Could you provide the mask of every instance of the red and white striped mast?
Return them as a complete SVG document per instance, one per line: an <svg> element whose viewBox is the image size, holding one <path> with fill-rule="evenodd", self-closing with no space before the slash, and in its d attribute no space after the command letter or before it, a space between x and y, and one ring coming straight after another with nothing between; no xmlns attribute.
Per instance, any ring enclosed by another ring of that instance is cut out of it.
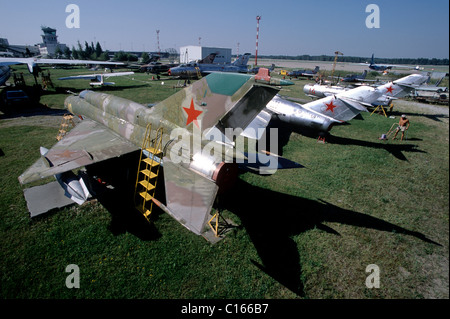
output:
<svg viewBox="0 0 450 319"><path fill-rule="evenodd" d="M161 59L160 47L159 36L160 30L156 30L157 38L157 44L158 54Z"/></svg>
<svg viewBox="0 0 450 319"><path fill-rule="evenodd" d="M257 60L258 46L259 30L259 22L261 18L261 16L256 16L257 24L256 42L256 46L255 61L255 66L257 66Z"/></svg>

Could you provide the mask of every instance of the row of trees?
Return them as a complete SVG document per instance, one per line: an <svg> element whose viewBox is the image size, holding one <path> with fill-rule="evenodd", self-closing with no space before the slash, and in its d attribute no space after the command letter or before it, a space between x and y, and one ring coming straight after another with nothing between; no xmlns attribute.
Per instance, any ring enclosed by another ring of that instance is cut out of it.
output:
<svg viewBox="0 0 450 319"><path fill-rule="evenodd" d="M109 60L109 55L107 51L103 51L103 50L99 42L97 42L95 46L93 42L89 45L85 40L84 49L83 48L79 41L78 41L76 50L73 46L71 52L72 52L72 56L74 59L97 60L101 61L105 61Z"/></svg>
<svg viewBox="0 0 450 319"><path fill-rule="evenodd" d="M85 40L84 48L78 40L77 47L78 48L72 47L71 51L68 47L63 50L58 46L55 52L56 58L77 59L87 60L106 61L110 59L108 51L104 51L98 41L95 46L93 42L89 45ZM113 59L116 61L122 61L120 62L128 61L133 62L138 61L138 57L133 54L120 51L115 53ZM148 53L144 52L141 57L143 63L147 63L150 61L150 57Z"/></svg>
<svg viewBox="0 0 450 319"><path fill-rule="evenodd" d="M376 58L375 56L374 61L375 63L394 64L400 64L423 65L449 65L449 59L438 59L434 58L430 59L426 58ZM335 56L319 55L321 56L302 55L296 56L274 55L269 56L261 56L261 58L278 59L317 61L334 61ZM338 56L338 62L342 62L361 63L370 62L370 57L362 57L342 56Z"/></svg>
<svg viewBox="0 0 450 319"><path fill-rule="evenodd" d="M64 58L68 59L72 58L77 59L92 60L105 61L109 60L109 56L107 51L104 51L98 41L96 45L91 42L90 46L86 41L83 49L82 45L78 40L77 47L78 48L72 47L71 51L67 46L63 51L58 45L55 51L55 58Z"/></svg>

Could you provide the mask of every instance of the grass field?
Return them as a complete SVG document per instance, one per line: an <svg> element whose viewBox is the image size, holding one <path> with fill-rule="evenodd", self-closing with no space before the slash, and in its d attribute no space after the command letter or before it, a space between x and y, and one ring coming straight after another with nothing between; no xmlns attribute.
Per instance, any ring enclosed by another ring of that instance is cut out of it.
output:
<svg viewBox="0 0 450 319"><path fill-rule="evenodd" d="M132 211L122 211L119 217L109 211L96 200L81 206L71 206L31 221L18 176L39 157L39 146L51 147L54 143L61 117L46 115L48 110L0 116L0 243L0 299L19 298L81 298L208 299L225 298L242 299L255 298L282 299L449 298L449 129L448 106L435 106L397 100L392 114L394 119L367 113L345 125L334 127L326 144L318 143L316 138L295 133L287 134L282 150L282 156L305 165L302 169L281 171L267 177L246 173L241 175L233 191L221 198L224 215L239 226L227 234L226 238L214 245L191 233L166 214L160 213L151 226L137 219ZM159 101L176 92L176 80L151 81L151 76L136 73L134 76L114 78L117 86L103 90L144 104ZM57 76L75 74L74 70L51 70L52 78L57 87L41 97L40 103L52 109L61 109L66 96L65 89L76 91L89 87L87 81L56 81ZM377 139L396 122L401 114L407 114L411 122L406 141L382 141ZM68 264L77 264L80 270L80 289L68 289L65 284ZM365 268L373 263L380 269L380 288L366 288L366 279L370 274ZM305 99L302 88L306 81L298 80L296 84L281 91L282 95ZM33 83L31 77L26 75L27 84ZM80 69L78 74L93 72Z"/></svg>

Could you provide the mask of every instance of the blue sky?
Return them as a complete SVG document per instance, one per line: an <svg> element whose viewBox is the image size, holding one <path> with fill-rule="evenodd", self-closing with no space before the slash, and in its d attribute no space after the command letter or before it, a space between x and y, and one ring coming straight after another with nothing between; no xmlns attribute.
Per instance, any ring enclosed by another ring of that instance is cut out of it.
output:
<svg viewBox="0 0 450 319"><path fill-rule="evenodd" d="M7 38L10 44L35 44L41 42L41 25L56 28L59 41L72 47L78 41L99 42L104 49L157 51L156 29L160 30L160 49L174 48L178 50L180 46L198 44L201 36L201 45L206 46L231 48L235 54L239 43L239 53L255 53L256 39L256 16L261 15L258 55L333 55L337 49L347 56L370 56L373 52L376 57L449 58L449 0L420 1L416 0L371 0L367 1L343 0L338 1L324 0L311 1L295 0L247 0L209 1L197 0L189 1L173 0L169 1L109 0L70 0L66 1L56 0L27 1L21 0L0 0L0 8L2 15L0 22L0 37ZM68 15L65 11L67 4L76 4L80 9L80 29L67 28L65 22ZM380 28L367 28L365 22L367 17L366 6L372 3L378 5L380 12Z"/></svg>

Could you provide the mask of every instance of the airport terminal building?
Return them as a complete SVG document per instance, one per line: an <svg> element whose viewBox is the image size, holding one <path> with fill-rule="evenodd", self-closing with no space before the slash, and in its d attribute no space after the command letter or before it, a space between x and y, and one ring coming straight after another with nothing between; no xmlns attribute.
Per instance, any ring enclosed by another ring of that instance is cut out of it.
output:
<svg viewBox="0 0 450 319"><path fill-rule="evenodd" d="M42 31L43 31L43 35L41 35L43 42L43 43L38 44L39 49L41 56L55 57L56 53L58 48L59 50L62 54L67 47L66 44L59 43L57 39L56 31L57 30L52 28L46 27L41 27Z"/></svg>
<svg viewBox="0 0 450 319"><path fill-rule="evenodd" d="M191 61L201 60L207 56L212 53L217 53L217 54L214 60L214 63L224 64L231 63L231 49L227 48L201 47L203 46L184 46L180 48L180 63L187 63Z"/></svg>

